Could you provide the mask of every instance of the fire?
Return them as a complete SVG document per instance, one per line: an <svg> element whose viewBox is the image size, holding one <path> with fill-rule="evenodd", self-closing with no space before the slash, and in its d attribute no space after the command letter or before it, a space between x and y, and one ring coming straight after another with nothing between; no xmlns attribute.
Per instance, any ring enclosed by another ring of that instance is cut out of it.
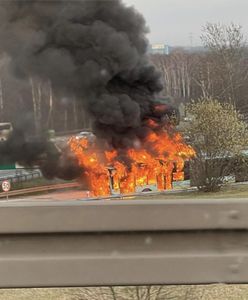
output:
<svg viewBox="0 0 248 300"><path fill-rule="evenodd" d="M146 187L156 186L157 190L172 189L172 181L183 180L184 176L183 170L185 160L192 158L195 154L194 150L189 146L185 144L179 133L169 134L167 131L161 130L158 132L151 132L138 148L130 148L125 151L125 155L123 160L123 149L121 156L118 150L105 151L98 148L95 143L89 143L86 138L78 139L72 137L69 142L69 146L71 150L76 156L80 165L84 171L83 176L87 181L89 188L93 195L98 196L104 196L113 193L133 193L137 191L141 191Z"/></svg>

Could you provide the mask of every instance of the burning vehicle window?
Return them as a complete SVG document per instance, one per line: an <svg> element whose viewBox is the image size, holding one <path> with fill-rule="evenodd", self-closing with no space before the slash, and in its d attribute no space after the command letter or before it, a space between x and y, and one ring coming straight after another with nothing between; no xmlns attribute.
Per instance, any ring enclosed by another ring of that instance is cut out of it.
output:
<svg viewBox="0 0 248 300"><path fill-rule="evenodd" d="M0 198L18 204L24 196L27 201L69 202L114 204L125 203L151 204L169 201L224 198L228 195L247 197L247 156L248 142L247 119L248 56L244 18L239 18L239 14L229 9L240 7L230 0L226 14L222 13L226 5L217 1L190 1L148 0L53 0L49 1L33 0L11 0L0 2L0 181L2 188ZM140 291L136 290L137 299L148 299L147 289ZM144 249L151 247L153 240L149 235L144 238ZM142 229L127 220L126 225L134 226L133 232L125 232L131 235ZM165 299L154 286L155 299ZM111 256L120 255L121 249L112 249ZM244 1L236 0L245 11ZM202 16L203 23L194 16ZM135 249L127 246L127 252ZM244 183L241 189L237 182ZM99 234L104 241L104 233ZM148 229L153 231L158 227Z"/></svg>

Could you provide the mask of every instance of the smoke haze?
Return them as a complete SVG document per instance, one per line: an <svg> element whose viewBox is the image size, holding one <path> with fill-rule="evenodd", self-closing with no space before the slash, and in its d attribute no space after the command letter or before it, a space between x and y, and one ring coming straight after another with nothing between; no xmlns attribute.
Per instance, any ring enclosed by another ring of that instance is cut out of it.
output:
<svg viewBox="0 0 248 300"><path fill-rule="evenodd" d="M43 80L50 80L53 87L58 93L69 98L73 96L83 103L85 108L92 117L95 134L106 141L110 147L121 149L132 146L145 137L147 131L152 130L147 123L148 118L153 117L154 111L154 96L161 91L160 75L149 62L146 54L147 48L146 35L148 31L143 17L132 8L128 8L119 0L55 0L51 1L29 0L11 0L0 2L0 51L8 55L10 59L10 70L18 79L27 80L31 77ZM27 155L27 159L15 158L32 164L42 153L49 153L47 142L42 142L34 147L24 146L26 153L33 148L35 153ZM8 142L8 150L14 149L12 153L18 153L19 149L16 141ZM78 175L78 170L70 172Z"/></svg>
<svg viewBox="0 0 248 300"><path fill-rule="evenodd" d="M146 56L147 44L146 36L147 30L143 17L132 8L127 8L120 0L99 0L43 1L13 0L1 2L0 8L1 26L0 36L1 42L0 49L11 57L11 68L15 75L22 78L36 77L45 80L50 79L54 88L64 94L76 96L79 101L83 101L85 107L94 120L96 132L99 136L103 133L102 128L104 128L105 138L116 146L123 146L124 140L127 141L130 133L131 139L138 134L146 114L150 114L151 104L154 93L159 92L161 88L157 71L148 61Z"/></svg>

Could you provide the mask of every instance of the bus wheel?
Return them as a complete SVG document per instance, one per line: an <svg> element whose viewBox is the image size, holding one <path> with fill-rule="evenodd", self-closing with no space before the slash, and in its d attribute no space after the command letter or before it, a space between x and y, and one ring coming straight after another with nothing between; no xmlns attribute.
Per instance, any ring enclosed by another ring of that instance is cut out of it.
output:
<svg viewBox="0 0 248 300"><path fill-rule="evenodd" d="M149 188L145 188L145 189L141 191L143 192L149 192L153 191Z"/></svg>

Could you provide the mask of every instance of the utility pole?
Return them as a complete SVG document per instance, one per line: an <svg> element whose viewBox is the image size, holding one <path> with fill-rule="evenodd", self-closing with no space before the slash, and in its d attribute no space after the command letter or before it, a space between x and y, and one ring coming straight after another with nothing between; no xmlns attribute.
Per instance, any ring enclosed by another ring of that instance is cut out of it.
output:
<svg viewBox="0 0 248 300"><path fill-rule="evenodd" d="M193 34L191 31L189 34L189 40L191 49L193 46Z"/></svg>

